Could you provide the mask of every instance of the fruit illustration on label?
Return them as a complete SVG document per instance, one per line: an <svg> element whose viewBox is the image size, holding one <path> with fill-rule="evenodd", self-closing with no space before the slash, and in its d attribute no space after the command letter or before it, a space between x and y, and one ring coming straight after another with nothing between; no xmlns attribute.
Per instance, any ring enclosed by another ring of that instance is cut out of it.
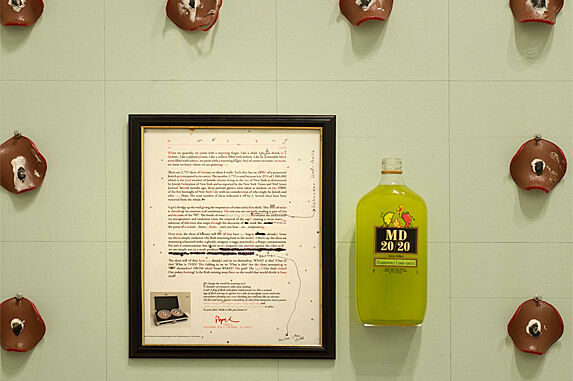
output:
<svg viewBox="0 0 573 381"><path fill-rule="evenodd" d="M387 226L391 224L393 220L393 215L395 215L391 212L387 212L389 213L385 213L383 217L384 224Z"/></svg>
<svg viewBox="0 0 573 381"><path fill-rule="evenodd" d="M402 215L401 217L405 223L405 227L408 227L411 223L412 220L410 214L407 212L403 214Z"/></svg>
<svg viewBox="0 0 573 381"><path fill-rule="evenodd" d="M405 211L404 205L400 205L396 210L396 214L393 212L382 213L383 217L384 226L403 227L409 227L412 221L412 217L409 212ZM400 222L400 218L404 222L402 223ZM396 218L393 217L396 215Z"/></svg>

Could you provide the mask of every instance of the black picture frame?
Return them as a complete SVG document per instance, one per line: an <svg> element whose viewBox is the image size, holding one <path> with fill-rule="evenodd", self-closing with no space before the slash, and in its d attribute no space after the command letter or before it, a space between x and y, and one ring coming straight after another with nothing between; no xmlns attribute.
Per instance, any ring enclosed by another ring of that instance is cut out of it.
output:
<svg viewBox="0 0 573 381"><path fill-rule="evenodd" d="M144 115L129 115L129 358L251 358L334 359L335 355L335 220L335 161L336 117L327 115ZM322 243L321 262L321 288L322 298L321 315L322 319L321 330L322 345L314 347L269 346L179 346L143 345L142 266L142 140L143 129L151 126L171 126L175 128L199 126L264 126L276 128L309 127L320 128L322 137L321 236Z"/></svg>

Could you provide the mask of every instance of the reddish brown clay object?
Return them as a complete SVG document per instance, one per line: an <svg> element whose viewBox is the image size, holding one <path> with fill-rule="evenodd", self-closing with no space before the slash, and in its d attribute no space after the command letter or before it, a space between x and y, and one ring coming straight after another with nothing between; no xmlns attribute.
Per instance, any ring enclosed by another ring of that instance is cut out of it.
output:
<svg viewBox="0 0 573 381"><path fill-rule="evenodd" d="M339 0L339 6L342 13L352 24L358 26L365 21L370 20L387 20L392 10L393 4L393 0Z"/></svg>
<svg viewBox="0 0 573 381"><path fill-rule="evenodd" d="M510 7L517 21L521 23L530 22L540 22L553 25L556 21L556 17L562 8L565 0L510 0Z"/></svg>
<svg viewBox="0 0 573 381"><path fill-rule="evenodd" d="M34 348L43 337L46 330L45 324L35 305L29 300L20 295L6 300L0 304L0 339L2 348L7 351L26 352Z"/></svg>
<svg viewBox="0 0 573 381"><path fill-rule="evenodd" d="M566 158L563 152L556 144L544 139L538 134L535 138L530 140L523 144L513 158L510 165L510 172L513 179L519 187L526 190L539 189L549 193L558 182L562 179L566 172L567 166Z"/></svg>
<svg viewBox="0 0 573 381"><path fill-rule="evenodd" d="M543 355L548 349L552 345L562 336L564 329L563 321L558 311L550 304L537 297L536 298L527 300L519 306L508 324L508 333L512 339L516 347L523 352L539 355Z"/></svg>
<svg viewBox="0 0 573 381"><path fill-rule="evenodd" d="M206 31L212 28L218 19L219 11L222 5L222 0L168 0L166 7L167 16L180 28L185 30L192 31L198 29Z"/></svg>
<svg viewBox="0 0 573 381"><path fill-rule="evenodd" d="M43 12L44 4L42 0L0 0L0 20L3 25L24 26L29 26L35 23Z"/></svg>
<svg viewBox="0 0 573 381"><path fill-rule="evenodd" d="M0 145L0 184L9 191L15 193L20 193L32 190L40 186L43 182L47 169L47 163L45 159L31 140L26 137L22 136L19 132L15 132L15 136Z"/></svg>

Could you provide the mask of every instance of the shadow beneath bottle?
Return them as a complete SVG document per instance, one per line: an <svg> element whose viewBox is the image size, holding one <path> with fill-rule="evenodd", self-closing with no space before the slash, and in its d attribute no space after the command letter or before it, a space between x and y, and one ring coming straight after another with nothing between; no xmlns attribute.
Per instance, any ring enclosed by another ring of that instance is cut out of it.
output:
<svg viewBox="0 0 573 381"><path fill-rule="evenodd" d="M379 377L397 377L412 376L419 357L422 333L422 326L414 327L365 327L359 322L354 309L349 308L350 338L350 356L356 374L360 376Z"/></svg>
<svg viewBox="0 0 573 381"><path fill-rule="evenodd" d="M420 352L422 332L422 326L413 327L365 326L359 321L355 306L355 247L351 245L349 251L349 287L350 303L348 311L350 354L351 359L356 375L378 378L402 376L412 376L418 360Z"/></svg>

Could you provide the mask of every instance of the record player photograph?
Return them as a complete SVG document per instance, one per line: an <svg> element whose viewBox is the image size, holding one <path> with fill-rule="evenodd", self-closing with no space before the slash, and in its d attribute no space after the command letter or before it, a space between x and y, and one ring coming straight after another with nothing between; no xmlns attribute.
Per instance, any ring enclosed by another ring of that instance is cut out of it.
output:
<svg viewBox="0 0 573 381"><path fill-rule="evenodd" d="M153 301L155 324L158 326L169 324L173 324L187 321L189 319L189 315L182 309L186 307L180 301L180 296L189 300L189 293L187 293L183 296L179 293L174 293L170 294L164 293L152 293L152 301ZM189 301L185 304L189 305Z"/></svg>

